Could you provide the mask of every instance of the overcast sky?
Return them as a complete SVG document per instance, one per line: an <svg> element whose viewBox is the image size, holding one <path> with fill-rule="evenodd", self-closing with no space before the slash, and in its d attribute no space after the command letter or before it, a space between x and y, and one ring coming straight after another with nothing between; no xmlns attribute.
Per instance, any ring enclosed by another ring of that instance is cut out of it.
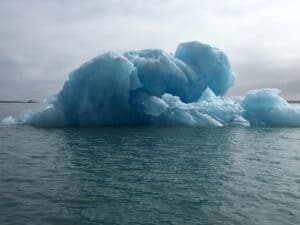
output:
<svg viewBox="0 0 300 225"><path fill-rule="evenodd" d="M25 0L0 0L0 99L35 99L39 100L56 93L60 90L69 73L85 61L109 50L121 52L134 49L155 48L162 48L173 53L180 42L196 40L218 47L228 55L237 77L235 86L228 94L233 95L244 95L248 90L266 87L275 87L283 90L282 96L292 99L300 99L300 28L300 1L292 0L189 0L93 0L86 1L78 0L53 0L49 1Z"/></svg>

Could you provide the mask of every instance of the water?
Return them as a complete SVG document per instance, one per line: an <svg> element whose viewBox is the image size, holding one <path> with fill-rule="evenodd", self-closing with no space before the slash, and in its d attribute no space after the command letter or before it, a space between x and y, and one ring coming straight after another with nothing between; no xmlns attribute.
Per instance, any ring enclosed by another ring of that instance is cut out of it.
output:
<svg viewBox="0 0 300 225"><path fill-rule="evenodd" d="M80 224L176 224L181 225L196 224L229 225L300 224L300 128L220 128L208 129L176 127L107 127L95 129L39 129L24 125L6 126L1 125L0 133L0 224L27 224L34 225L53 224L57 225ZM39 104L0 104L0 118L9 115L16 115L25 108L40 108Z"/></svg>

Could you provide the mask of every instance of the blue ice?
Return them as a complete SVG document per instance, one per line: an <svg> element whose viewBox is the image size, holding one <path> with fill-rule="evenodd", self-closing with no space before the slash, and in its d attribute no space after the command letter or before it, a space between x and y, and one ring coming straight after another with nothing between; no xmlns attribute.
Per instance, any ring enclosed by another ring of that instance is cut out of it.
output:
<svg viewBox="0 0 300 225"><path fill-rule="evenodd" d="M41 127L87 126L147 124L181 125L201 127L240 126L300 126L300 110L287 103L283 98L279 96L279 91L275 89L266 89L250 91L245 97L223 97L234 84L235 77L227 57L222 51L209 45L194 41L179 44L174 55L159 49L152 49L137 51L132 51L121 54L110 52L99 56L87 62L72 72L57 96L45 110L31 115L25 122L31 125ZM11 123L14 118L6 119L6 123Z"/></svg>

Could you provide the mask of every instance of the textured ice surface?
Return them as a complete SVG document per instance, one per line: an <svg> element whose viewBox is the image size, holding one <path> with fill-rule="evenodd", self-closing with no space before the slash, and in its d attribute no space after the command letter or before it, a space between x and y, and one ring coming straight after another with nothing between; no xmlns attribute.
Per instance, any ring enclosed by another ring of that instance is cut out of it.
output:
<svg viewBox="0 0 300 225"><path fill-rule="evenodd" d="M251 124L255 126L261 126L265 125L270 126L300 126L300 110L297 106L293 106L284 99L278 96L281 90L275 89L264 89L260 90L255 90L248 93L245 97L241 104L244 109L243 115Z"/></svg>
<svg viewBox="0 0 300 225"><path fill-rule="evenodd" d="M99 56L86 63L71 73L63 88L44 111L33 114L27 118L26 123L36 126L43 127L76 126L93 126L131 124L158 124L183 125L205 127L228 126L300 126L300 110L290 105L278 95L278 90L272 89L267 89L251 91L244 97L237 98L223 97L234 83L234 74L231 69L229 61L225 54L219 50L208 45L196 42L180 43L174 55L159 49L152 49L128 52L121 54L110 52ZM3 121L9 123L13 118Z"/></svg>

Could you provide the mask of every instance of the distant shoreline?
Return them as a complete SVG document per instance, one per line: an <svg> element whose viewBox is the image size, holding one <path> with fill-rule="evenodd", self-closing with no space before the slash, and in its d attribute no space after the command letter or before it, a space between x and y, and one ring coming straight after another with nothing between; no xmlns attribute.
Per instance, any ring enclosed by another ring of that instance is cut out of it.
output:
<svg viewBox="0 0 300 225"><path fill-rule="evenodd" d="M0 100L0 103L40 103L38 101L30 100L26 101L22 101L18 100L12 101L4 100Z"/></svg>

